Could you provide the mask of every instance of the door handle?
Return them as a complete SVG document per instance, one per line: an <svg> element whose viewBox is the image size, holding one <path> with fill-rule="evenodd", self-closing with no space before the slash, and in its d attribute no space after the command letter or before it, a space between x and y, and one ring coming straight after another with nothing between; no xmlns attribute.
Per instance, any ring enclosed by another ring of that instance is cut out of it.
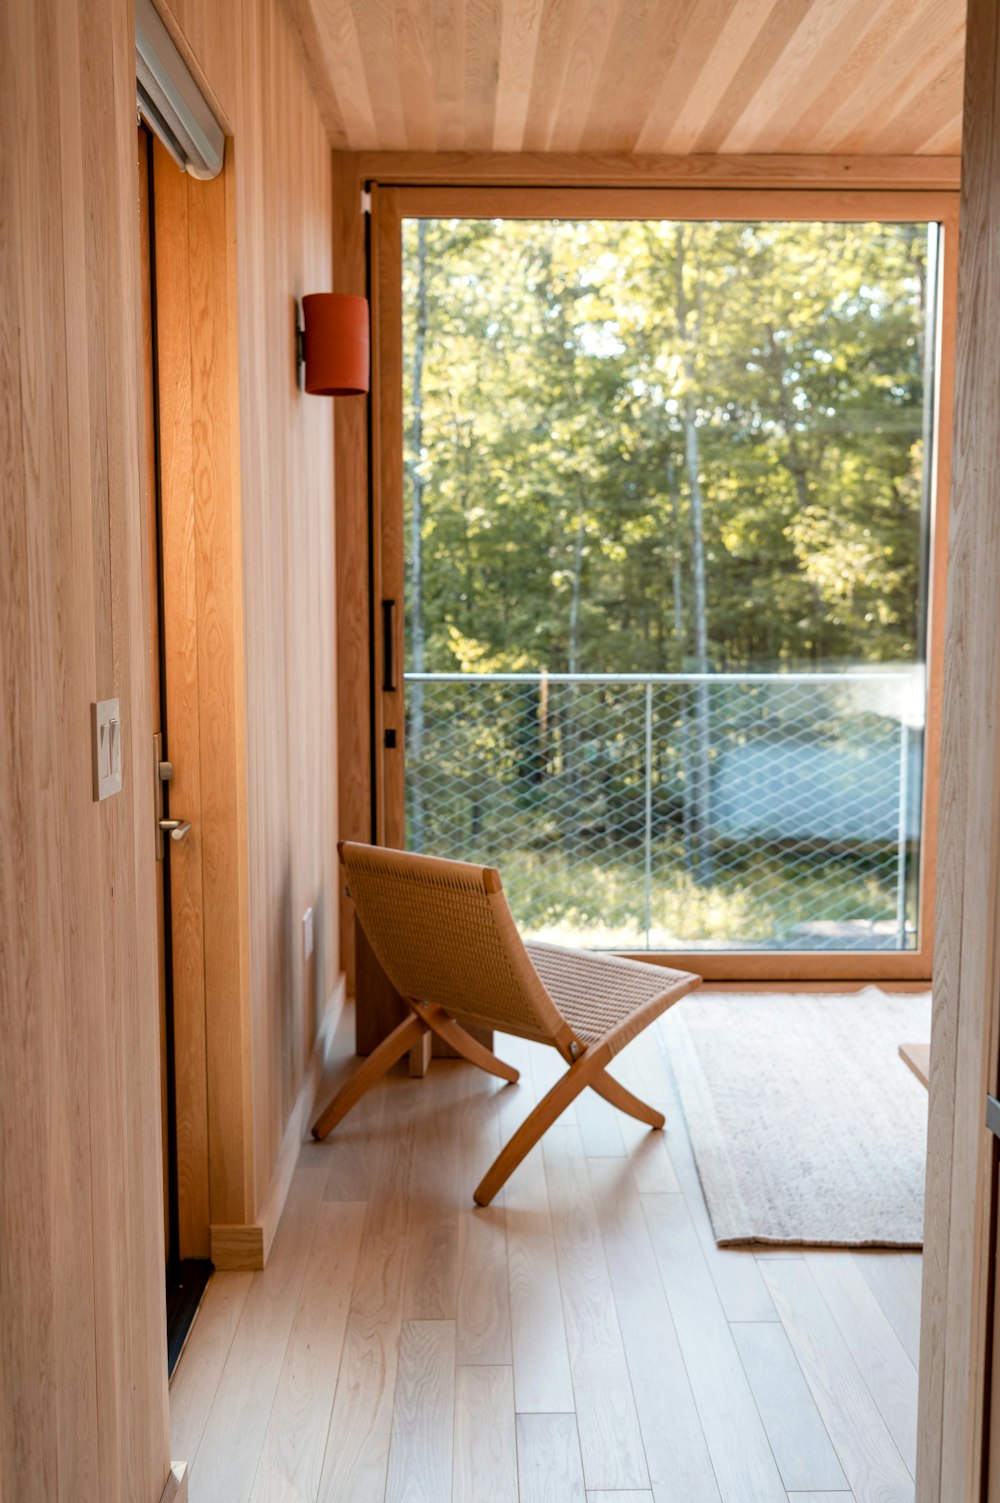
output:
<svg viewBox="0 0 1000 1503"><path fill-rule="evenodd" d="M184 840L191 830L191 822L177 819L159 819L158 828L165 833L169 833L171 840L175 842L180 842Z"/></svg>
<svg viewBox="0 0 1000 1503"><path fill-rule="evenodd" d="M396 600L382 600L383 652L383 682L382 687L384 692L395 692L396 688L394 653L395 610Z"/></svg>

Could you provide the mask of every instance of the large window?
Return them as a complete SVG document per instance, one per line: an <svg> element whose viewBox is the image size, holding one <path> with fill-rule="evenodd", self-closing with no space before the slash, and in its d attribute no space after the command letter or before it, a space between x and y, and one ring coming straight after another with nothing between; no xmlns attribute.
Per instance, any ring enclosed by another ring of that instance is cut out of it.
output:
<svg viewBox="0 0 1000 1503"><path fill-rule="evenodd" d="M528 933L560 942L635 950L912 950L918 943L924 745L928 512L938 227L922 222L419 218L403 220L403 399L406 615L406 833L411 848L493 862L501 868L515 915Z"/></svg>

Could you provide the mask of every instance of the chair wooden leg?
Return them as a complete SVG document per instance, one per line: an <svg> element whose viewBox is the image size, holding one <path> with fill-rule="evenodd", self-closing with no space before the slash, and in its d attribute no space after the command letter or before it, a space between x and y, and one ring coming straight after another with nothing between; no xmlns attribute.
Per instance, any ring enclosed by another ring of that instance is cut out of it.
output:
<svg viewBox="0 0 1000 1503"><path fill-rule="evenodd" d="M501 1151L475 1190L473 1198L478 1205L485 1206L491 1201L513 1171L548 1129L583 1089L592 1084L596 1074L600 1072L607 1057L602 1051L602 1055L583 1053L535 1107Z"/></svg>
<svg viewBox="0 0 1000 1503"><path fill-rule="evenodd" d="M312 1134L318 1140L322 1140L378 1080L415 1044L426 1034L427 1028L421 1019L412 1014L394 1029L364 1061L354 1074L337 1093L312 1126Z"/></svg>
<svg viewBox="0 0 1000 1503"><path fill-rule="evenodd" d="M631 1093L605 1070L601 1070L590 1083L592 1088L607 1101L620 1110L655 1129L661 1129L665 1124L665 1117L661 1112L645 1103Z"/></svg>
<svg viewBox="0 0 1000 1503"><path fill-rule="evenodd" d="M410 1004L417 1006L418 1012L431 1030L465 1059L487 1072L512 1083L519 1079L519 1071L501 1060L471 1035L441 1007Z"/></svg>

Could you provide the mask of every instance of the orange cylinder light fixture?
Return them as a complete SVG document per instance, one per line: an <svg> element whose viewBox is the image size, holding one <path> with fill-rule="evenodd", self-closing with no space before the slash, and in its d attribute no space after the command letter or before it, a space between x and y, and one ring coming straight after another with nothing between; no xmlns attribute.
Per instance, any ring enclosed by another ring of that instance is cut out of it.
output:
<svg viewBox="0 0 1000 1503"><path fill-rule="evenodd" d="M317 293L303 296L304 332L303 347L305 371L305 392L318 395L337 396L367 393L369 389L370 349L368 300L364 297L339 293Z"/></svg>

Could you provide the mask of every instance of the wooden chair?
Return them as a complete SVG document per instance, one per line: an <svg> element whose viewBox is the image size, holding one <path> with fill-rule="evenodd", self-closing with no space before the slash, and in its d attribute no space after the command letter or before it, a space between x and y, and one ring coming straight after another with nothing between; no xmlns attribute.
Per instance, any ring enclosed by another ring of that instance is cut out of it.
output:
<svg viewBox="0 0 1000 1503"><path fill-rule="evenodd" d="M338 848L358 918L383 969L410 1009L409 1015L369 1056L316 1120L312 1135L322 1140L375 1082L430 1031L448 1043L465 1059L511 1083L519 1074L471 1036L461 1023L500 1030L554 1046L570 1067L517 1129L474 1191L475 1202L486 1206L531 1148L587 1085L610 1103L653 1128L664 1126L664 1116L632 1095L606 1071L611 1058L654 1019L701 982L699 976L606 955L522 941L505 898L499 873L495 869L344 841Z"/></svg>

